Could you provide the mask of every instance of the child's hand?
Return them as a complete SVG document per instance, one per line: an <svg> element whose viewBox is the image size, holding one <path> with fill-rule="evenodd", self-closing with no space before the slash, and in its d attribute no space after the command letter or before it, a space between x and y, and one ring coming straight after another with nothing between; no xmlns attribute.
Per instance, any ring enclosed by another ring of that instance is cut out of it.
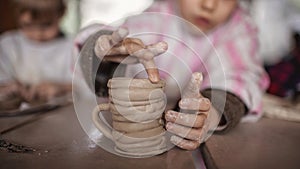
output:
<svg viewBox="0 0 300 169"><path fill-rule="evenodd" d="M26 99L24 100L31 102L29 101L37 100L48 101L58 96L60 96L66 93L67 92L66 87L65 85L50 83L42 83L38 85L31 86L27 89L23 89L22 94L22 96Z"/></svg>
<svg viewBox="0 0 300 169"><path fill-rule="evenodd" d="M182 98L179 103L179 106L182 112L169 111L165 113L165 118L167 122L166 127L167 130L175 135L171 137L171 142L181 148L188 150L193 150L199 147L199 146L204 140L204 136L207 131L205 123L207 117L210 110L211 104L208 99L203 97L200 93L200 87L202 80L202 75L199 73L194 73L192 78L188 85L186 90L185 90ZM184 110L187 113L183 113Z"/></svg>
<svg viewBox="0 0 300 169"><path fill-rule="evenodd" d="M94 49L97 56L101 58L104 57L104 59L109 61L120 62L128 64L137 63L139 62L143 64L146 70L148 75L151 82L157 82L160 80L158 70L156 66L154 61L154 57L163 53L167 50L168 46L165 42L160 42L146 46L140 39L132 38L125 38L128 34L128 30L124 28L120 28L111 34L113 35L103 35L99 37L97 41Z"/></svg>

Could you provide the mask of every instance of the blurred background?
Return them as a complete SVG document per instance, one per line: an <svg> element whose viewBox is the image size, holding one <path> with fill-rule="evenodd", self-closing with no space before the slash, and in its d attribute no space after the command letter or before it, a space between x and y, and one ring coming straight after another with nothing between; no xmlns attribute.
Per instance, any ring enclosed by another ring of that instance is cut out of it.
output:
<svg viewBox="0 0 300 169"><path fill-rule="evenodd" d="M68 35L72 35L76 34L79 29L90 24L95 23L102 23L107 24L118 20L129 15L136 14L140 13L152 4L153 0L99 0L66 0L68 5L67 12L61 24L62 31ZM0 33L4 33L2 32L13 29L17 27L14 16L14 0L1 0L0 3Z"/></svg>
<svg viewBox="0 0 300 169"><path fill-rule="evenodd" d="M281 68L284 66L286 67L293 66L292 72L282 72L285 74L289 74L293 73L293 77L288 77L292 79L279 79L283 92L274 91L268 90L273 94L285 97L291 97L290 93L294 93L300 90L299 79L300 75L299 66L294 64L289 64L292 62L299 64L299 53L300 12L300 0L240 0L250 13L257 24L259 32L260 48L260 53L266 67L271 76L272 81L276 80L278 72L274 73L274 69L286 70ZM67 12L62 21L61 26L62 31L67 35L74 37L81 28L94 23L101 23L108 24L119 20L129 15L140 13L152 4L154 0L70 0L66 0L68 5ZM13 29L17 27L14 17L14 9L13 0L1 0L0 3L0 33ZM287 84L282 84L282 83L290 82Z"/></svg>

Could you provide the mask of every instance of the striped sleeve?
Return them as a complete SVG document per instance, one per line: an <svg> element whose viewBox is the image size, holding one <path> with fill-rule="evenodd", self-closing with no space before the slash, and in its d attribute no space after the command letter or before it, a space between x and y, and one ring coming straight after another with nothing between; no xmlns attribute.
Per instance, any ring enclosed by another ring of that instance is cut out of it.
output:
<svg viewBox="0 0 300 169"><path fill-rule="evenodd" d="M225 90L234 94L240 98L244 102L248 109L248 113L241 121L257 121L261 117L262 113L262 103L261 105L262 96L269 83L268 77L263 68L259 56L257 52L258 45L256 37L250 34L244 34L229 38L222 43L216 46L216 52L211 52L211 56L207 57L207 63L208 74L210 82L203 83L210 85L206 87L221 89Z"/></svg>

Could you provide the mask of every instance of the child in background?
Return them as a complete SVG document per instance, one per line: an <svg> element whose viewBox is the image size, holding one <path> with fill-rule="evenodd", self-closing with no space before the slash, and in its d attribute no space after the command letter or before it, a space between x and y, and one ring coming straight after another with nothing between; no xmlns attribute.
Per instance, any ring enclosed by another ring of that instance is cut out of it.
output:
<svg viewBox="0 0 300 169"><path fill-rule="evenodd" d="M16 0L16 16L19 29L13 31L7 32L0 36L0 79L1 93L6 92L8 95L13 93L18 95L19 93L26 101L41 100L46 101L59 95L65 94L66 92L71 91L71 84L72 72L69 66L73 63L72 56L72 40L64 36L64 34L60 31L59 24L66 10L66 6L63 0Z"/></svg>
<svg viewBox="0 0 300 169"><path fill-rule="evenodd" d="M166 14L176 15L183 18L190 23L182 22L172 19L168 19L167 15L156 15L152 13L145 14L145 17L134 19L129 18L124 24L132 35L138 35L144 33L158 32L161 36L154 35L141 38L147 45L158 41L166 41L168 45L168 52L172 54L164 54L155 58L155 62L160 69L160 77L166 80L166 94L168 98L168 102L173 101L173 110L167 110L165 114L166 124L166 129L175 135L171 137L171 142L184 149L191 150L196 149L204 139L203 139L208 132L207 128L215 125L212 123L219 123L218 130L225 132L231 129L237 125L241 118L245 121L257 121L262 114L261 105L262 94L268 85L268 78L263 68L257 52L258 48L256 29L246 11L240 5L239 0L168 0L155 2L146 12L158 12ZM108 32L103 30L93 35L96 40L95 53L100 59L105 56L105 60L115 61L129 56L141 60L146 55L124 51L123 40L127 35L126 29L117 29L119 30ZM183 86L187 85L192 74L191 72L202 72L204 76L204 80L200 90L202 95L195 93L193 98L183 98L178 91L177 83ZM147 48L147 56L153 57L166 51L162 42L151 45L157 47L155 51L151 47ZM88 36L95 32L97 28L94 26L78 35L77 41L78 47L83 44ZM183 41L183 43L169 43L169 39L165 35L174 35L170 32L177 32L177 38ZM144 68L139 65L127 65L127 75L131 72L137 72ZM203 113L195 114L188 114L175 110L176 106L182 109L194 110ZM157 74L147 70L148 75L150 80L156 79ZM198 56L194 56L183 44L194 48ZM206 38L209 39L219 55L217 55L208 43ZM208 36L206 37L202 34L195 31L196 27ZM219 114L223 114L220 122L217 120ZM146 69L153 68L153 64L148 68L144 61L144 65ZM207 103L207 97L211 101ZM150 40L146 38L150 36Z"/></svg>

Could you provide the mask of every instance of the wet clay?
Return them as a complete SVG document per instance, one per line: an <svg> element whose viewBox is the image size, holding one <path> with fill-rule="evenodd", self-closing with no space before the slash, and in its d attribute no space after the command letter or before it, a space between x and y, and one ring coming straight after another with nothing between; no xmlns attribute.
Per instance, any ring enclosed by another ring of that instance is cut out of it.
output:
<svg viewBox="0 0 300 169"><path fill-rule="evenodd" d="M111 136L109 136L116 144L115 150L120 153L128 155L140 156L149 155L156 155L166 151L166 145L165 130L161 118L166 106L166 101L164 91L165 82L163 81L153 84L147 79L116 78L114 78L109 80L108 85L110 102L107 104L99 104L99 110L108 110L111 112L113 121L112 124L113 130L110 132ZM97 127L101 130L101 128Z"/></svg>

